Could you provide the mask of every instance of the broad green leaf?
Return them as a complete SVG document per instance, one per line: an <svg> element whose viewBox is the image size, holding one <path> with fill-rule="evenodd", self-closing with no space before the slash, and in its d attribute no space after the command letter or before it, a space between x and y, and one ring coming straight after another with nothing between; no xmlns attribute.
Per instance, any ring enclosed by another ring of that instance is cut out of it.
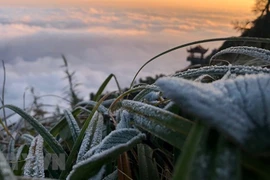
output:
<svg viewBox="0 0 270 180"><path fill-rule="evenodd" d="M156 163L154 158L153 160L153 151L148 145L144 144L139 144L137 145L138 157L138 163L139 169L140 179L149 180L153 180L153 179L157 180L160 179L159 176L157 168L157 164Z"/></svg>
<svg viewBox="0 0 270 180"><path fill-rule="evenodd" d="M45 177L44 168L44 164L43 145L43 138L39 135L36 137L35 137L30 146L28 156L27 156L24 168L24 176L34 177L43 178Z"/></svg>
<svg viewBox="0 0 270 180"><path fill-rule="evenodd" d="M131 113L147 118L149 121L153 121L157 124L159 124L167 128L185 135L187 135L192 125L192 122L184 118L165 110L154 106L139 102L135 101L127 100L123 100L121 103L123 109L125 109Z"/></svg>
<svg viewBox="0 0 270 180"><path fill-rule="evenodd" d="M179 78L165 78L159 79L156 83L163 91L165 96L172 99L174 101L188 112L193 114L205 123L215 128L225 135L230 137L234 142L238 144L247 151L258 155L268 153L270 153L270 140L267 138L270 134L270 97L268 90L270 87L270 75L266 74L255 74L251 75L239 76L234 79L219 80L212 83L203 83L195 82Z"/></svg>
<svg viewBox="0 0 270 180"><path fill-rule="evenodd" d="M5 105L4 107L8 108L12 110L22 117L23 118L31 125L32 125L35 130L41 135L49 146L53 149L56 154L66 154L66 153L62 147L56 140L48 131L48 130L35 119L19 108L15 106L11 105Z"/></svg>
<svg viewBox="0 0 270 180"><path fill-rule="evenodd" d="M121 154L126 151L127 151L142 141L145 137L146 136L137 130L133 129L121 129L112 132L106 137L105 137L99 145L92 149L87 152L84 157L84 160L74 165L73 169L69 175L67 179L73 180L74 179L88 179L97 174L103 165L104 165L110 162L115 159Z"/></svg>
<svg viewBox="0 0 270 180"><path fill-rule="evenodd" d="M74 142L75 142L80 132L80 129L78 125L76 120L72 114L72 113L67 110L64 110L64 114L68 123L72 137Z"/></svg>
<svg viewBox="0 0 270 180"><path fill-rule="evenodd" d="M0 150L0 179L3 180L15 180L17 179L14 175L11 169L2 152Z"/></svg>

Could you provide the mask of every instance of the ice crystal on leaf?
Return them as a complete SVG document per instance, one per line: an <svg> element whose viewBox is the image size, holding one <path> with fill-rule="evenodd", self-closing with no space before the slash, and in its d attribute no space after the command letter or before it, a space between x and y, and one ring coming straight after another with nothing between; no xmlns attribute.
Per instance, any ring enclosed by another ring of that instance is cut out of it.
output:
<svg viewBox="0 0 270 180"><path fill-rule="evenodd" d="M83 138L82 144L79 151L78 155L77 162L81 161L82 158L88 150L94 147L100 143L102 139L102 134L104 122L104 119L102 114L98 112L95 112L95 113L89 124L89 125L85 133L84 140Z"/></svg>
<svg viewBox="0 0 270 180"><path fill-rule="evenodd" d="M270 75L264 74L258 74L256 75L249 75L239 76L234 79L223 79L208 84L191 81L180 78L170 77L158 79L156 83L162 90L165 96L171 99L187 111L197 116L201 120L207 124L216 128L223 133L227 135L247 151L255 153L266 153L270 152L270 143L269 139L270 131L270 95L268 92L270 88Z"/></svg>
<svg viewBox="0 0 270 180"><path fill-rule="evenodd" d="M238 54L238 55L241 54L252 57L263 60L267 62L270 62L270 51L268 50L255 47L242 46L238 46L236 47L230 47L220 51L213 56L212 56L211 60L217 57L218 56L225 54L231 53Z"/></svg>
<svg viewBox="0 0 270 180"><path fill-rule="evenodd" d="M39 134L38 136L34 138L30 146L29 151L24 168L24 175L27 176L33 177L44 178L45 177L44 170L44 164L43 145L43 139Z"/></svg>

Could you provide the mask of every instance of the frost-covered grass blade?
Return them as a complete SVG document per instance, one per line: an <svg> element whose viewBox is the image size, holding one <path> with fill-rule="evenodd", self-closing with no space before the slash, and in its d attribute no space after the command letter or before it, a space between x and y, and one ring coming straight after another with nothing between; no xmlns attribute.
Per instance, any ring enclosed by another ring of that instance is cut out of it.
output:
<svg viewBox="0 0 270 180"><path fill-rule="evenodd" d="M232 53L240 55L244 55L252 57L258 59L260 59L268 63L270 62L270 51L265 49L255 47L241 46L238 46L234 47L230 47L225 49L218 52L213 56L211 57L210 61L217 57L218 56L225 54Z"/></svg>
<svg viewBox="0 0 270 180"><path fill-rule="evenodd" d="M67 110L65 110L64 113L65 116L69 126L71 134L72 137L74 142L75 142L80 132L80 130L79 125L78 125L76 120L72 114L72 113Z"/></svg>
<svg viewBox="0 0 270 180"><path fill-rule="evenodd" d="M84 140L83 138L82 144L78 153L77 162L77 163L82 160L82 158L88 150L89 150L99 144L102 140L102 134L104 122L103 123L104 119L102 114L98 112L96 112L93 117L85 133Z"/></svg>
<svg viewBox="0 0 270 180"><path fill-rule="evenodd" d="M157 107L140 102L129 100L123 100L121 103L123 109L125 109L131 113L133 113L146 118L150 121L154 121L154 122L172 130L182 134L187 135L192 125L192 122L184 118L165 110Z"/></svg>
<svg viewBox="0 0 270 180"><path fill-rule="evenodd" d="M23 118L30 124L34 127L34 128L44 139L49 146L53 149L56 154L66 154L66 153L63 148L56 140L48 131L48 130L35 119L29 115L19 108L15 106L11 105L5 105L4 107L8 108L12 110L22 117Z"/></svg>
<svg viewBox="0 0 270 180"><path fill-rule="evenodd" d="M106 137L105 137L99 145L92 149L87 152L84 157L84 160L75 165L72 170L68 177L68 179L88 179L97 174L102 166L107 163L110 162L119 156L119 155L135 146L137 144L141 142L145 137L146 136L137 130L133 129L120 129L122 130L117 130L112 132Z"/></svg>
<svg viewBox="0 0 270 180"><path fill-rule="evenodd" d="M44 170L44 164L43 145L43 139L39 134L38 136L34 138L29 149L29 151L24 168L24 175L27 176L32 177L43 178L45 177Z"/></svg>

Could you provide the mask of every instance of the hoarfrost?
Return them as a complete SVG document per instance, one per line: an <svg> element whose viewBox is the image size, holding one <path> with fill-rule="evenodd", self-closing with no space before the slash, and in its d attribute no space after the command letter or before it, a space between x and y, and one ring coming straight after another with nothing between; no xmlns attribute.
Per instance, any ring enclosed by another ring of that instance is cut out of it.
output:
<svg viewBox="0 0 270 180"><path fill-rule="evenodd" d="M268 139L270 132L270 94L266 92L270 89L270 76L265 74L260 74L256 75L251 75L239 76L234 79L221 80L206 84L191 81L180 78L160 78L156 83L163 91L165 96L171 99L191 113L196 115L207 124L215 127L227 135L231 137L238 143L251 152L259 152L261 153L270 150L270 142Z"/></svg>
<svg viewBox="0 0 270 180"><path fill-rule="evenodd" d="M225 49L218 52L213 56L212 57L210 61L218 56L225 54L231 53L238 54L246 55L252 57L263 60L267 62L270 62L270 51L265 49L254 47L242 46L239 46L235 47L230 47Z"/></svg>
<svg viewBox="0 0 270 180"><path fill-rule="evenodd" d="M131 120L131 116L129 112L125 110L124 109L120 115L120 120L116 127L116 129L129 128L131 128L130 122Z"/></svg>
<svg viewBox="0 0 270 180"><path fill-rule="evenodd" d="M104 162L105 161L109 161L115 158L120 154L121 154L134 146L142 141L145 137L145 135L139 131L135 129L119 129L121 130L116 130L111 132L107 137L105 137L99 145L91 149L87 152L83 158L84 159L73 166L73 170L71 172L68 176L67 179L69 179L75 176L79 173L84 173L86 176L89 172L81 172L80 168L84 169L90 167L90 169L94 167L96 168L101 164L101 160L103 164ZM92 151L91 156L87 156L88 153Z"/></svg>
<svg viewBox="0 0 270 180"><path fill-rule="evenodd" d="M67 111L69 110L64 110L64 114L69 126L70 130L72 134L73 139L74 143L79 135L80 131L80 129L76 121L71 112Z"/></svg>
<svg viewBox="0 0 270 180"><path fill-rule="evenodd" d="M172 76L175 77L179 77L183 78L190 79L196 78L202 75L207 74L212 76L213 75L222 76L227 73L230 68L231 73L234 74L240 75L251 74L259 74L263 73L270 74L270 69L266 68L251 66L237 65L233 65L231 66L209 66L196 69L190 69L186 71L177 73Z"/></svg>
<svg viewBox="0 0 270 180"><path fill-rule="evenodd" d="M100 143L102 139L102 135L103 127L104 120L102 114L98 112L95 112L95 113L89 124L88 128L87 129L79 151L77 161L78 162L82 160L82 158L88 150L94 147Z"/></svg>
<svg viewBox="0 0 270 180"><path fill-rule="evenodd" d="M24 175L26 176L42 178L45 177L44 170L44 164L43 145L43 139L39 134L38 136L34 138L30 146L28 156L27 154L26 162L24 168Z"/></svg>

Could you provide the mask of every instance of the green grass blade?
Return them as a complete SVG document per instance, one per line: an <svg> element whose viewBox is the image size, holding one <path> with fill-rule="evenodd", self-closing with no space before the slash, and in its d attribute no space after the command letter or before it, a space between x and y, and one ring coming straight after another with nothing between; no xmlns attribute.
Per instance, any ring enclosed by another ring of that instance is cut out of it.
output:
<svg viewBox="0 0 270 180"><path fill-rule="evenodd" d="M123 100L121 103L123 109L125 109L131 113L136 114L137 114L155 122L156 123L166 127L167 128L182 134L186 135L188 134L193 123L190 121L182 117L165 110L157 107L140 102L129 100Z"/></svg>
<svg viewBox="0 0 270 180"><path fill-rule="evenodd" d="M139 169L140 179L148 180L152 180L152 179L156 180L160 179L158 173L157 166L153 158L152 159L153 153L153 151L148 145L144 144L139 144L137 145L138 157L138 161Z"/></svg>
<svg viewBox="0 0 270 180"><path fill-rule="evenodd" d="M191 130L191 131L187 138L186 142L185 142L183 150L175 166L174 171L173 180L180 180L178 179L185 180L189 180L189 175L192 169L192 166L194 158L196 154L196 152L200 145L200 140L206 128L200 123L198 122L196 123L195 123Z"/></svg>
<svg viewBox="0 0 270 180"><path fill-rule="evenodd" d="M8 151L7 160L8 162L12 162L10 164L11 166L13 161L15 161L15 140L14 139L10 139L8 147Z"/></svg>
<svg viewBox="0 0 270 180"><path fill-rule="evenodd" d="M66 154L66 153L62 147L52 135L53 134L50 134L46 128L35 119L19 108L15 106L11 105L5 105L4 107L8 108L12 110L22 117L23 118L31 125L32 125L35 130L41 135L49 146L53 149L56 154Z"/></svg>
<svg viewBox="0 0 270 180"><path fill-rule="evenodd" d="M121 89L117 79L115 75L114 74L110 74L105 80L99 88L94 98L94 101L98 101L100 98L104 90L110 81L112 77L113 78L114 78L116 82L119 92L121 93Z"/></svg>
<svg viewBox="0 0 270 180"><path fill-rule="evenodd" d="M159 54L152 58L142 65L135 75L131 83L130 88L132 87L134 83L136 78L141 70L148 64L159 57L161 57L161 56L169 53L178 49L189 46L196 44L204 43L208 42L219 41L242 41L257 42L261 42L270 43L270 39L266 38L247 37L246 37L227 37L223 38L216 38L201 40L188 43L178 46L174 47Z"/></svg>
<svg viewBox="0 0 270 180"><path fill-rule="evenodd" d="M72 137L74 142L75 142L80 132L80 129L78 125L76 120L72 114L72 113L67 110L64 110L64 114L68 123L70 129L71 135Z"/></svg>
<svg viewBox="0 0 270 180"><path fill-rule="evenodd" d="M55 126L51 128L50 132L53 136L57 136L61 131L63 129L67 126L67 122L64 116ZM81 109L82 108L79 107L75 108L72 112L73 116L76 117L81 111Z"/></svg>
<svg viewBox="0 0 270 180"><path fill-rule="evenodd" d="M16 176L20 176L23 175L23 169L25 162L26 155L27 155L29 151L29 147L27 145L23 145L19 147L17 151L16 158L16 162L13 163L15 163L13 167L13 172Z"/></svg>

